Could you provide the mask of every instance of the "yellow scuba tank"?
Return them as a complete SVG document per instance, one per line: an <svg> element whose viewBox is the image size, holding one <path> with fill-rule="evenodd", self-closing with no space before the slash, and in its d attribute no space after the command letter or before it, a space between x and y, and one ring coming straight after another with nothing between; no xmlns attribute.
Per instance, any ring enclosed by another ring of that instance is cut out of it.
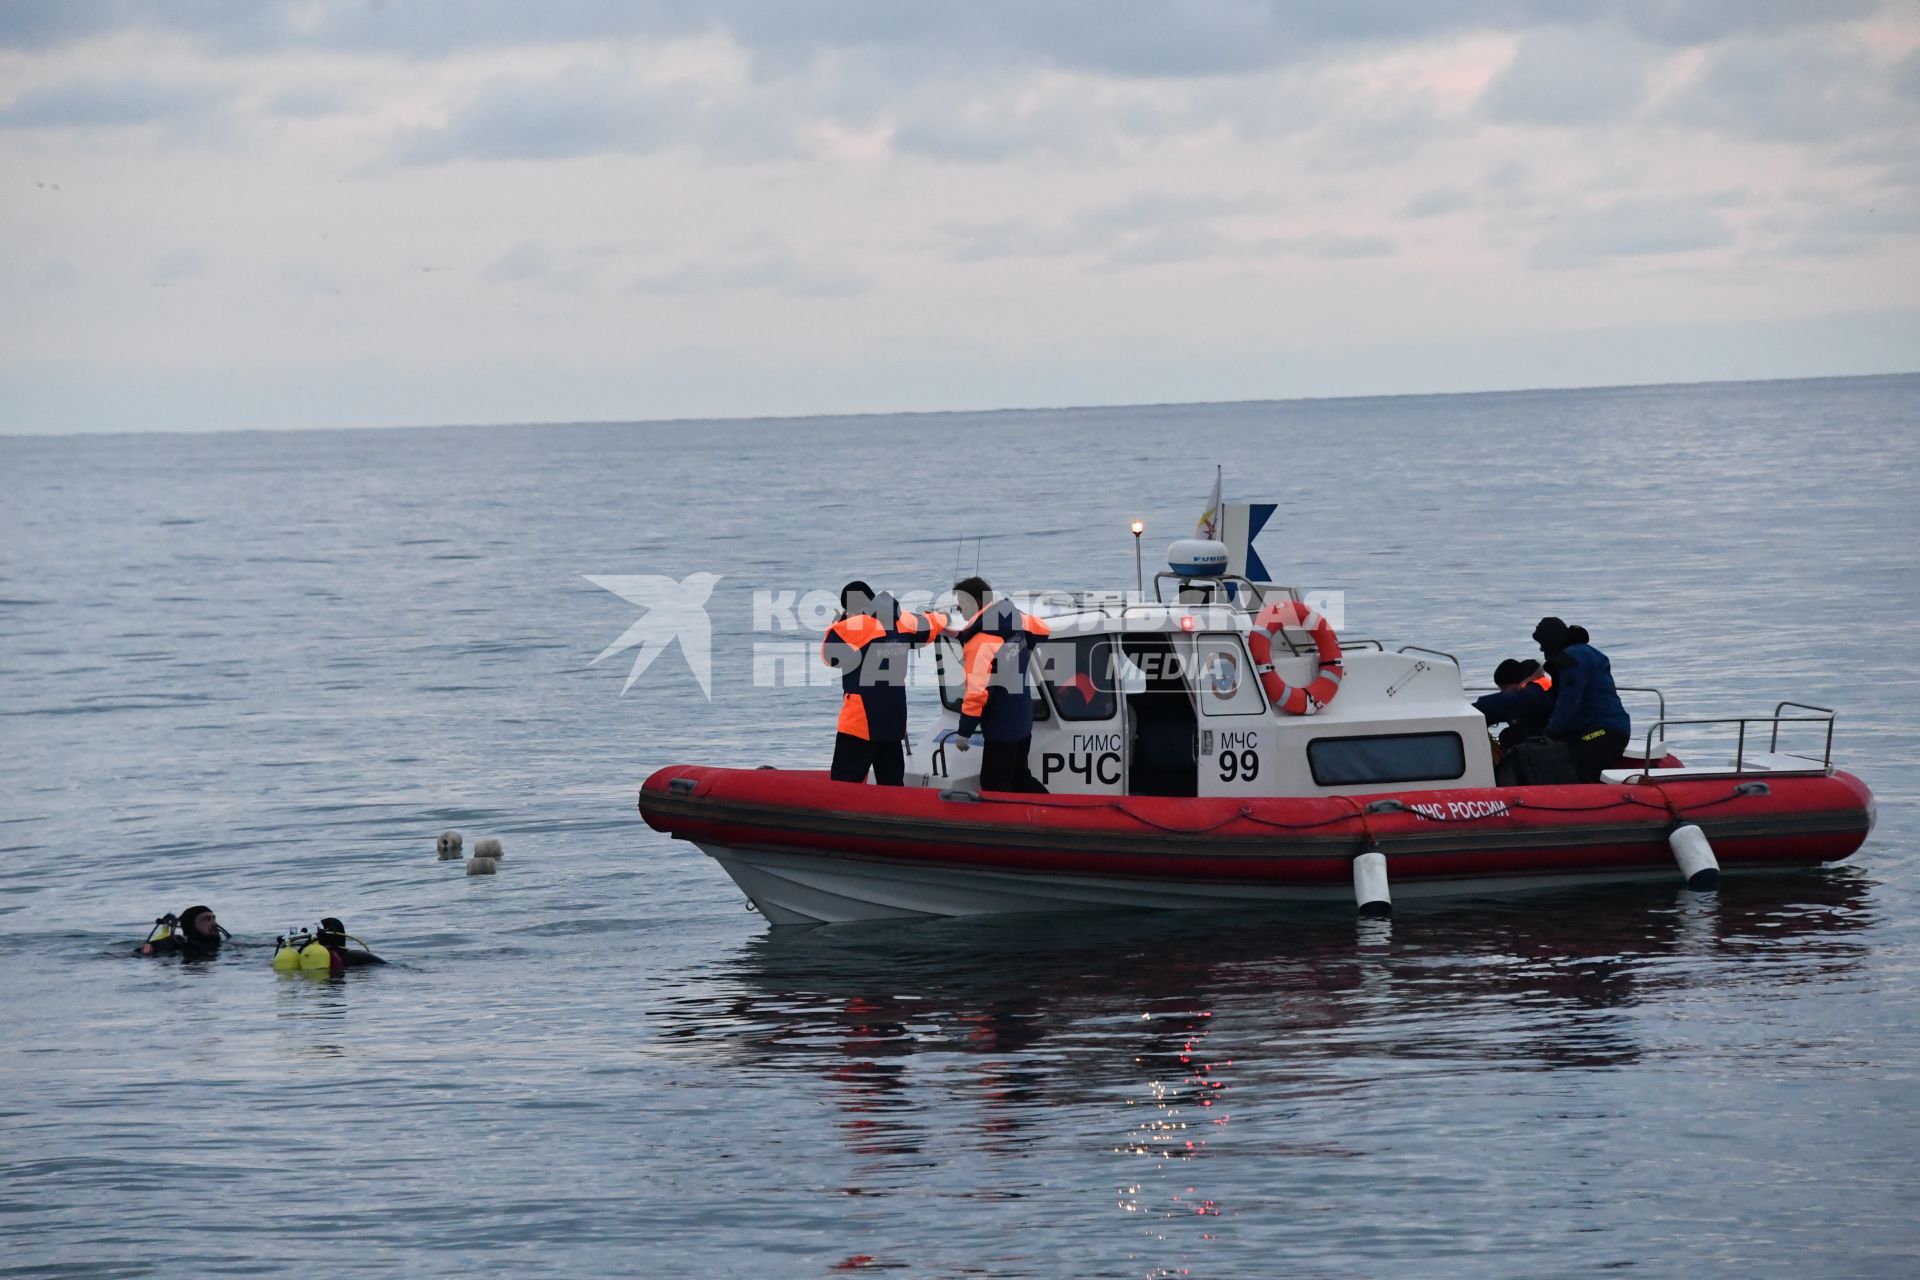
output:
<svg viewBox="0 0 1920 1280"><path fill-rule="evenodd" d="M287 939L283 937L278 940L278 945L272 960L272 968L278 972L290 972L300 969L300 950L289 943Z"/></svg>
<svg viewBox="0 0 1920 1280"><path fill-rule="evenodd" d="M299 953L299 968L304 971L327 970L332 967L332 956L327 947L316 941L307 944Z"/></svg>

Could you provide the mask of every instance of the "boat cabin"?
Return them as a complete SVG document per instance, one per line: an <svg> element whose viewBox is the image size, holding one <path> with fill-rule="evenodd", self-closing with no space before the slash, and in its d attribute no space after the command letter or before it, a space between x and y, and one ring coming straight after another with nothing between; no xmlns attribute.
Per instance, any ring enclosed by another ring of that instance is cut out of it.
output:
<svg viewBox="0 0 1920 1280"><path fill-rule="evenodd" d="M1494 786L1494 770L1486 723L1466 698L1458 665L1448 655L1413 649L1390 653L1374 641L1343 642L1344 674L1336 695L1313 715L1294 715L1270 705L1248 645L1263 600L1292 599L1289 590L1235 580L1178 578L1171 602L1102 602L1087 595L1037 603L1027 611L1046 620L1053 634L1035 645L1029 672L1035 714L1029 768L1052 793L1164 796L1305 796ZM916 743L908 765L907 783L950 789L977 790L981 753L951 750L965 687L959 646L950 636L934 645L944 715L939 732ZM1296 627L1283 627L1270 642L1275 673L1291 688L1310 685L1320 666L1312 636Z"/></svg>

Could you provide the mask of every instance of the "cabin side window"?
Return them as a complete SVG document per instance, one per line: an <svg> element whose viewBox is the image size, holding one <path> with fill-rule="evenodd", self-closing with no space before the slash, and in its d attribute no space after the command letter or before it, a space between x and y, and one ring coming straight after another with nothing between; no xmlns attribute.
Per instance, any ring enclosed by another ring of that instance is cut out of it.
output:
<svg viewBox="0 0 1920 1280"><path fill-rule="evenodd" d="M1266 703L1238 635L1210 634L1195 638L1190 657L1190 666L1202 713L1208 716L1256 715L1266 712Z"/></svg>
<svg viewBox="0 0 1920 1280"><path fill-rule="evenodd" d="M1111 720L1117 713L1118 705L1114 674L1115 652L1112 636L1089 635L1041 642L1035 649L1031 669L1043 682L1062 721Z"/></svg>
<svg viewBox="0 0 1920 1280"><path fill-rule="evenodd" d="M1315 738L1308 744L1307 753L1314 782L1321 787L1446 780L1463 777L1467 769L1461 735L1453 732Z"/></svg>

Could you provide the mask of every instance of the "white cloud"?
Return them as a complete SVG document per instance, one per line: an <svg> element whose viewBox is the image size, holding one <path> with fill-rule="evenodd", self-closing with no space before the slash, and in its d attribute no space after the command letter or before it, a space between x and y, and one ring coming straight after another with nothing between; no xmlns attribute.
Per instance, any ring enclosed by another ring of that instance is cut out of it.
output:
<svg viewBox="0 0 1920 1280"><path fill-rule="evenodd" d="M0 220L12 265L0 273L0 385L54 388L73 406L95 386L164 390L305 369L338 420L433 419L434 388L462 407L476 368L515 380L514 416L592 417L666 382L686 389L680 412L997 402L1290 392L1321 368L1444 367L1422 353L1504 334L1794 323L1816 310L1866 317L1910 307L1920 241L1906 198L1919 185L1920 21L1900 6L1761 0L1384 0L1377 4L1113 0L853 0L832 4L476 0L0 3L0 172L17 175Z"/></svg>
<svg viewBox="0 0 1920 1280"><path fill-rule="evenodd" d="M1489 119L1505 123L1579 127L1610 122L1632 114L1646 95L1646 51L1637 41L1614 32L1548 29L1526 34L1518 43L1513 59L1487 86L1478 104Z"/></svg>
<svg viewBox="0 0 1920 1280"><path fill-rule="evenodd" d="M1854 256L1869 253L1885 238L1920 238L1920 194L1911 190L1883 190L1860 193L1848 199L1825 198L1814 201L1805 211L1788 213L1773 219L1773 228L1783 234L1777 251L1787 256Z"/></svg>
<svg viewBox="0 0 1920 1280"><path fill-rule="evenodd" d="M686 92L654 90L605 71L582 68L544 79L502 78L490 81L452 111L445 125L416 127L401 137L395 156L402 164L433 165L460 159L491 160L551 160L610 153L644 154L670 144L684 128L695 107Z"/></svg>
<svg viewBox="0 0 1920 1280"><path fill-rule="evenodd" d="M1123 77L1217 76L1264 70L1326 55L1485 31L1517 31L1557 24L1617 26L1647 40L1682 46L1861 19L1880 6L1871 0L1590 0L1572 7L1557 0L1377 0L1370 4L1288 2L1284 0L1189 0L1176 6L1152 0L1010 0L844 0L825 7L754 0L714 0L699 6L668 0L402 0L315 5L304 0L197 0L191 4L156 5L136 0L12 0L0 13L0 47L41 50L127 32L179 35L227 54L308 49L429 59L470 51L553 43L672 40L718 28L778 72L848 49L872 49L922 65L926 59L977 65L1011 59Z"/></svg>
<svg viewBox="0 0 1920 1280"><path fill-rule="evenodd" d="M1538 265L1553 268L1576 266L1604 259L1672 256L1723 248L1734 243L1733 231L1721 214L1695 204L1669 199L1633 199L1561 210L1536 244L1532 260Z"/></svg>
<svg viewBox="0 0 1920 1280"><path fill-rule="evenodd" d="M1866 48L1848 38L1799 35L1789 39L1735 41L1709 51L1698 73L1664 107L1668 121L1740 137L1797 144L1841 143L1880 131L1920 129L1920 100L1895 92L1899 71L1879 65Z"/></svg>
<svg viewBox="0 0 1920 1280"><path fill-rule="evenodd" d="M1463 211L1473 207L1473 198L1467 191L1455 186L1441 186L1424 191L1401 206L1400 213L1402 217L1413 219L1434 218Z"/></svg>
<svg viewBox="0 0 1920 1280"><path fill-rule="evenodd" d="M162 255L153 262L149 270L150 284L161 287L178 284L204 276L208 270L208 261L202 253L189 249L178 249Z"/></svg>
<svg viewBox="0 0 1920 1280"><path fill-rule="evenodd" d="M338 88L316 85L300 85L279 90L266 102L266 110L273 115L293 118L308 119L343 114L351 107L352 99Z"/></svg>
<svg viewBox="0 0 1920 1280"><path fill-rule="evenodd" d="M847 298L870 290L873 282L859 272L829 258L797 253L784 247L772 246L741 251L715 260L699 261L642 274L633 282L634 291L645 294L680 295L769 292L797 298Z"/></svg>
<svg viewBox="0 0 1920 1280"><path fill-rule="evenodd" d="M153 79L136 73L116 76L84 76L23 91L0 110L0 128L21 129L104 128L161 124L207 114L230 96L215 84Z"/></svg>

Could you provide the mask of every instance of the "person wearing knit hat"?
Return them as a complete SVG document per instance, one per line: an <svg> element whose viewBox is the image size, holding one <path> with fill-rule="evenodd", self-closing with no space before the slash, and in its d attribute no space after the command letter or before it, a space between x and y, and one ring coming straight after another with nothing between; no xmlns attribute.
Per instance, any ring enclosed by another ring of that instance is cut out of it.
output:
<svg viewBox="0 0 1920 1280"><path fill-rule="evenodd" d="M1558 617L1542 617L1532 635L1540 646L1555 680L1553 709L1545 728L1546 737L1567 743L1581 782L1598 782L1603 770L1616 764L1630 739L1631 721L1617 694L1607 656L1592 645L1584 628L1570 627Z"/></svg>
<svg viewBox="0 0 1920 1280"><path fill-rule="evenodd" d="M1540 647L1546 658L1551 659L1563 651L1571 643L1569 626L1560 618L1553 616L1545 616L1537 623L1531 637Z"/></svg>
<svg viewBox="0 0 1920 1280"><path fill-rule="evenodd" d="M178 955L188 959L208 958L216 955L224 938L229 936L210 907L197 903L171 918L171 926L164 935L150 938L136 949L135 954L143 956ZM163 917L162 924L168 923L168 919Z"/></svg>
<svg viewBox="0 0 1920 1280"><path fill-rule="evenodd" d="M1538 661L1509 658L1501 662L1495 670L1494 681L1500 691L1485 695L1475 701L1474 707L1482 713L1489 725L1505 724L1497 739L1502 747L1511 747L1529 738L1543 736L1554 705L1552 696L1540 682L1545 679L1543 668Z"/></svg>

